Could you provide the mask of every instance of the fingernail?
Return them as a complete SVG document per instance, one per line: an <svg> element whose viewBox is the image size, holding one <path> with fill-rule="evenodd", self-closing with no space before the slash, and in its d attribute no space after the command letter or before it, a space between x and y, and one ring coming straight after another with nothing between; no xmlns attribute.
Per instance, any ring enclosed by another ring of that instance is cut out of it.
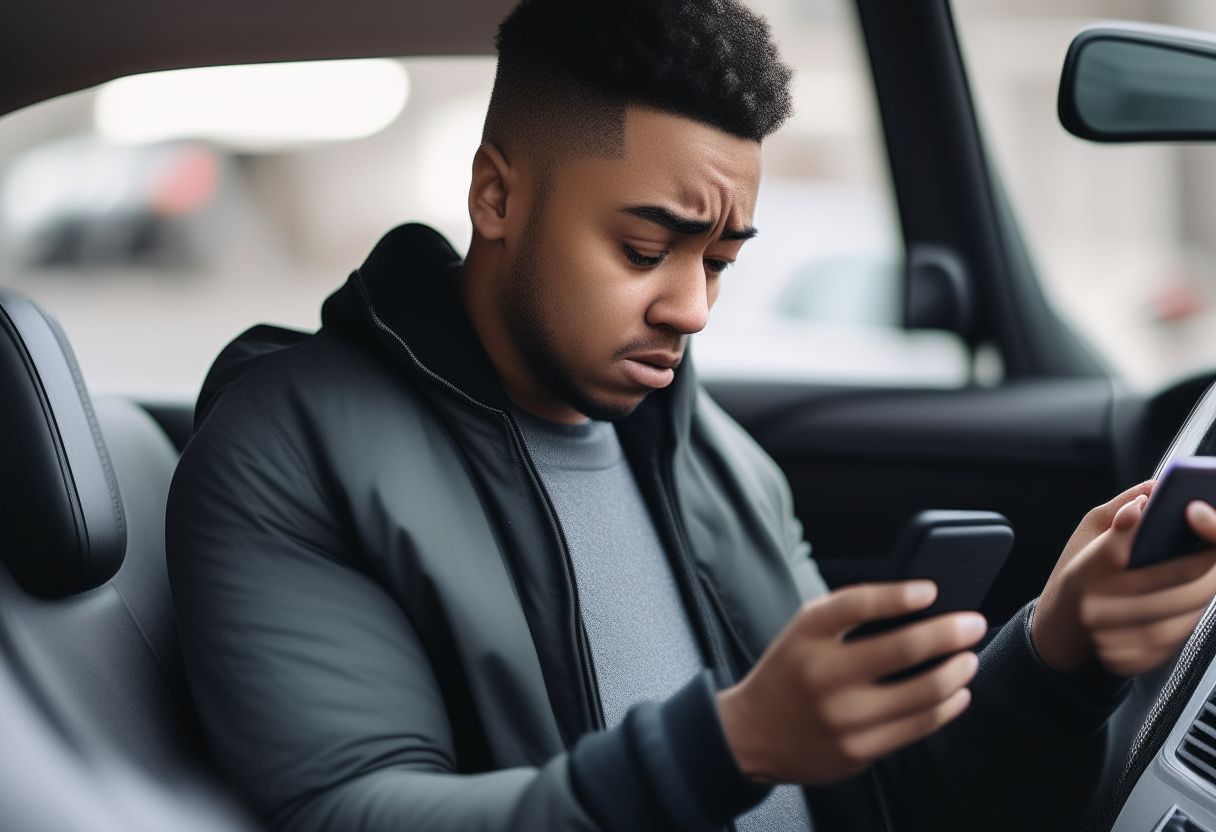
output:
<svg viewBox="0 0 1216 832"><path fill-rule="evenodd" d="M960 636L969 639L977 639L981 637L986 633L987 627L987 623L983 616L976 614L969 614L964 616L959 623Z"/></svg>
<svg viewBox="0 0 1216 832"><path fill-rule="evenodd" d="M937 592L936 585L930 581L914 581L908 583L905 588L905 597L908 604L916 606L923 606L932 602L935 597Z"/></svg>

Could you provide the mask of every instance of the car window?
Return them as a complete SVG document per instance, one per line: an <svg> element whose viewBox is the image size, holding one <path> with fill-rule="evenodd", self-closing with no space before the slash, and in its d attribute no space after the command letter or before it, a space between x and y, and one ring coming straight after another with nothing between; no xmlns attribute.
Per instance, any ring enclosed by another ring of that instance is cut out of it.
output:
<svg viewBox="0 0 1216 832"><path fill-rule="evenodd" d="M74 344L87 382L97 392L117 392L150 400L190 400L219 349L241 330L260 321L315 329L321 303L390 227L413 219L431 223L464 252L471 234L466 205L470 161L477 145L494 72L492 57L439 57L200 69L135 76L43 103L0 119L0 282L36 299L57 315ZM760 232L728 273L709 328L694 341L693 354L704 377L825 381L836 383L955 386L969 380L969 355L957 337L943 332L906 332L900 326L903 256L870 78L854 14L846 0L756 0L751 4L771 20L787 61L793 65L796 114L764 147L764 180L755 220Z"/></svg>
<svg viewBox="0 0 1216 832"><path fill-rule="evenodd" d="M1216 365L1216 166L1216 148L1200 145L1097 145L1072 137L1061 127L1056 112L1057 89L1064 56L1072 37L1086 24L1119 17L1216 31L1216 5L1202 2L1165 3L1148 0L953 0L955 15L983 130L1053 304L1133 387L1147 391Z"/></svg>

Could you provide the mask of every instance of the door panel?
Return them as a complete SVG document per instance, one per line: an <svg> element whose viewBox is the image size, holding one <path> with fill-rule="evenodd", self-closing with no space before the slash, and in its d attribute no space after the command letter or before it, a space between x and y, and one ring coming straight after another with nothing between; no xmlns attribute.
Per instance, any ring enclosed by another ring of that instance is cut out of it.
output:
<svg viewBox="0 0 1216 832"><path fill-rule="evenodd" d="M1117 448L1111 433L1113 386L1103 378L1013 382L997 389L931 390L876 390L721 383L707 385L720 403L747 427L785 471L793 490L796 509L829 581L843 583L865 577L888 554L902 525L917 511L928 508L996 510L1012 520L1018 540L982 611L994 622L1003 621L1040 590L1067 539L1085 512L1120 491Z"/></svg>

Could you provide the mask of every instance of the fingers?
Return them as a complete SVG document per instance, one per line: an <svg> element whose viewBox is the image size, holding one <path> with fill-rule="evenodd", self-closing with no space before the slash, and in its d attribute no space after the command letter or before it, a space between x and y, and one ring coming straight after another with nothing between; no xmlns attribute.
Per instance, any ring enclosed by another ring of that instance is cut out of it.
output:
<svg viewBox="0 0 1216 832"><path fill-rule="evenodd" d="M892 751L928 736L963 713L971 701L970 691L963 687L941 703L931 708L847 737L842 742L842 749L853 759L867 762L886 755Z"/></svg>
<svg viewBox="0 0 1216 832"><path fill-rule="evenodd" d="M1115 510L1109 529L1100 535L1061 573L1056 585L1051 580L1040 599L1039 612L1036 616L1034 637L1043 659L1058 670L1074 669L1095 655L1110 672L1128 677L1158 667L1182 646L1216 592L1216 548L1138 569L1126 569L1147 496L1141 493ZM1192 529L1204 539L1216 544L1216 509L1199 500L1187 505L1186 518ZM1046 616L1054 615L1055 626L1046 627Z"/></svg>
<svg viewBox="0 0 1216 832"><path fill-rule="evenodd" d="M1074 564L1087 581L1105 573L1113 574L1125 571L1130 558L1131 547L1137 525L1148 497L1139 495L1119 507L1112 515L1110 527L1095 538Z"/></svg>
<svg viewBox="0 0 1216 832"><path fill-rule="evenodd" d="M1098 588L1098 592L1083 599L1079 615L1084 626L1093 630L1114 629L1148 624L1203 610L1216 594L1216 554L1204 553L1117 576L1115 580ZM1142 576L1136 573L1151 571L1151 575Z"/></svg>
<svg viewBox="0 0 1216 832"><path fill-rule="evenodd" d="M1216 543L1216 509L1207 503L1199 500L1193 500L1186 506L1186 518L1191 529L1199 536L1209 542Z"/></svg>
<svg viewBox="0 0 1216 832"><path fill-rule="evenodd" d="M1095 649L1101 663L1113 674L1128 677L1156 668L1176 653L1193 631L1204 611L1199 610L1149 625L1104 631L1095 634Z"/></svg>
<svg viewBox="0 0 1216 832"><path fill-rule="evenodd" d="M984 636L986 622L976 613L957 613L939 616L886 633L848 642L842 636L864 621L897 617L929 606L937 591L929 580L851 587L809 603L778 637L741 682L718 695L717 702L724 733L740 768L755 780L772 782L831 783L855 773L878 756L927 735L962 712L971 700L966 688L979 664L974 653L964 652L913 678L893 683L879 683L878 678L937 656L966 649Z"/></svg>
<svg viewBox="0 0 1216 832"><path fill-rule="evenodd" d="M1068 565L1076 556L1100 535L1109 529L1118 510L1138 497L1150 495L1155 485L1155 481L1147 481L1123 492L1107 503L1089 510L1068 541L1057 564L1057 569L1061 569Z"/></svg>
<svg viewBox="0 0 1216 832"><path fill-rule="evenodd" d="M1124 570L1094 579L1091 593L1096 596L1117 596L1122 599L1147 594L1197 581L1216 565L1216 551L1210 550L1203 552L1132 570Z"/></svg>
<svg viewBox="0 0 1216 832"><path fill-rule="evenodd" d="M915 581L857 585L838 590L807 604L799 614L798 626L805 635L824 637L839 636L865 622L890 618L921 610L929 606L936 597L936 585L930 581L919 580Z"/></svg>
<svg viewBox="0 0 1216 832"><path fill-rule="evenodd" d="M1114 514L1125 505L1141 497L1151 496L1156 484L1156 480L1149 480L1140 483L1126 490L1102 506L1101 509L1110 514L1112 519Z"/></svg>
<svg viewBox="0 0 1216 832"><path fill-rule="evenodd" d="M947 700L972 680L978 667L978 658L973 652L965 652L952 657L940 666L910 679L889 685L873 685L850 689L828 700L825 704L825 714L831 723L845 730L863 729L881 722L889 722L933 708Z"/></svg>
<svg viewBox="0 0 1216 832"><path fill-rule="evenodd" d="M1091 510L1086 516L1084 523L1097 527L1100 531L1110 527L1119 511L1126 505L1142 497L1146 498L1151 494L1156 483L1150 479L1126 490L1108 502Z"/></svg>
<svg viewBox="0 0 1216 832"><path fill-rule="evenodd" d="M831 668L840 678L862 681L872 681L944 654L953 653L971 647L983 638L987 630L986 620L977 613L955 613L939 616L887 633L851 642L837 657L843 666Z"/></svg>

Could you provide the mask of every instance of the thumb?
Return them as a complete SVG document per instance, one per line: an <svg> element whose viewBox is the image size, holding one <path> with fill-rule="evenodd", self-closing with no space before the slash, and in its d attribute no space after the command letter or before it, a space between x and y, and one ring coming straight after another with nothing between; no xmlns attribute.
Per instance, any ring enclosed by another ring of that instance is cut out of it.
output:
<svg viewBox="0 0 1216 832"><path fill-rule="evenodd" d="M822 637L840 636L860 624L910 613L928 607L937 596L937 588L932 581L914 580L902 582L862 584L845 587L806 604L798 617L798 626L806 635Z"/></svg>
<svg viewBox="0 0 1216 832"><path fill-rule="evenodd" d="M1130 559L1131 548L1148 496L1142 495L1119 508L1113 518L1109 529L1095 540L1094 545L1096 550L1084 566L1085 571L1116 572L1126 568Z"/></svg>
<svg viewBox="0 0 1216 832"><path fill-rule="evenodd" d="M1110 527L1117 532L1130 530L1134 529L1143 513L1148 497L1143 494L1121 507L1116 513Z"/></svg>
<svg viewBox="0 0 1216 832"><path fill-rule="evenodd" d="M1186 516L1188 524L1195 533L1209 543L1216 543L1216 510L1209 504L1201 500L1193 500L1186 506Z"/></svg>

